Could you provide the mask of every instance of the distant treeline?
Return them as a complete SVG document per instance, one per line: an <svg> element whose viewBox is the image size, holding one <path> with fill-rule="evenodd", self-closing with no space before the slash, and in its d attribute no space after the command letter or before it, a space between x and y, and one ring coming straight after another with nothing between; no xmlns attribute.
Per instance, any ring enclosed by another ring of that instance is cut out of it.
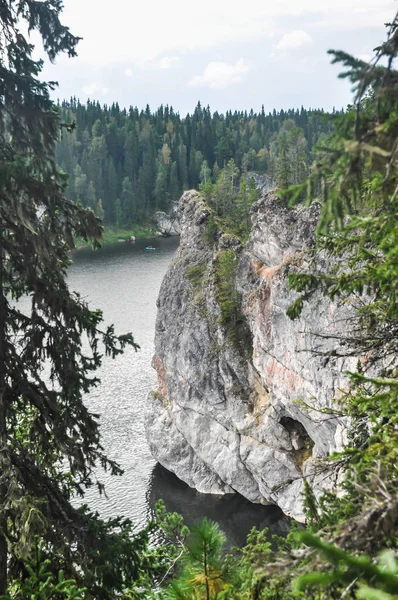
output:
<svg viewBox="0 0 398 600"><path fill-rule="evenodd" d="M283 110L266 114L263 107L261 113L228 111L225 115L197 105L192 115L182 117L169 106L162 106L154 113L148 107L140 112L137 108L121 109L117 103L108 106L89 101L84 105L74 98L61 104L62 119L68 123L76 122L76 128L71 132L65 131L57 147L57 162L70 177L67 195L73 200L91 208L109 225L126 226L148 220L155 210L168 210L172 201L177 200L184 189L196 188L208 178L215 181L220 171L232 158L241 172L252 171L269 174L283 187L288 184L301 182L306 176L314 145L329 132L331 125L326 121L322 110Z"/></svg>

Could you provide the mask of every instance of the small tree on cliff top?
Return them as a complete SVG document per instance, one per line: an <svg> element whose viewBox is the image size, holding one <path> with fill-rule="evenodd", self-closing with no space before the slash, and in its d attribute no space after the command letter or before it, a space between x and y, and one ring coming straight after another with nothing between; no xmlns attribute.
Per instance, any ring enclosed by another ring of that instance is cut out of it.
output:
<svg viewBox="0 0 398 600"><path fill-rule="evenodd" d="M20 561L30 555L35 534L39 534L45 542L44 551L50 554L55 569L64 568L66 573L82 580L96 597L106 596L133 580L138 574L138 554L147 542L145 536L131 540L131 523L117 519L105 523L84 509L78 510L70 504L71 496L96 483L93 469L97 464L117 475L121 472L117 464L107 459L100 444L99 425L95 415L89 413L83 402L83 395L99 382L94 373L101 363L103 353L115 357L128 344L136 346L131 334L116 337L113 327L101 328L102 312L89 310L87 304L67 287L65 275L75 235L96 242L101 236L100 221L91 213L66 200L64 193L66 179L57 169L53 153L60 128L59 113L48 95L53 86L38 80L43 63L32 59L32 48L18 27L24 21L30 31L37 30L42 37L44 48L51 60L61 51L74 57L77 40L59 20L63 1L0 0L0 595L5 592L10 574L19 572ZM30 309L21 313L15 302L27 294L30 302Z"/></svg>

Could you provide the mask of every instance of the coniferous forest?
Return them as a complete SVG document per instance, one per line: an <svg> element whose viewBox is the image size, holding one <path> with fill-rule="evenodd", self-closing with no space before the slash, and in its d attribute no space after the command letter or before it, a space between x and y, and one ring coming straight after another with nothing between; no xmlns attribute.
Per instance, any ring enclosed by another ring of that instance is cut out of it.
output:
<svg viewBox="0 0 398 600"><path fill-rule="evenodd" d="M251 171L266 173L282 187L302 183L307 176L316 143L325 138L332 126L322 110L290 109L266 114L263 107L260 113L230 111L223 115L197 105L193 113L183 118L170 107L162 106L152 113L149 106L140 111L136 108L121 109L116 102L110 107L89 101L85 105L74 99L61 104L61 117L64 122L77 124L71 133L64 132L57 146L56 156L58 165L70 177L67 195L70 199L94 210L105 224L126 228L135 223L145 223L158 210L167 211L186 189L197 189L201 182L216 181L220 172L232 158L241 173Z"/></svg>

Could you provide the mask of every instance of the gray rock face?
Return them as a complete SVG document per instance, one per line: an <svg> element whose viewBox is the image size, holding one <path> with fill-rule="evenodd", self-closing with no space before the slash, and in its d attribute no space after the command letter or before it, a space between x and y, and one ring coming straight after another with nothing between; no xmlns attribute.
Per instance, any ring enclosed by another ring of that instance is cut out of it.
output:
<svg viewBox="0 0 398 600"><path fill-rule="evenodd" d="M180 235L181 231L180 214L177 202L172 208L169 213L166 213L161 211L157 211L155 215L157 225L157 229L160 235L169 236Z"/></svg>
<svg viewBox="0 0 398 600"><path fill-rule="evenodd" d="M185 192L180 201L181 237L179 250L163 281L158 301L154 364L158 377L158 390L149 396L147 405L146 432L152 453L161 464L200 492L219 494L238 492L253 502L278 504L283 511L299 520L303 519L302 503L303 477L307 478L317 493L335 484L325 464L325 458L344 444L347 423L324 412L347 385L342 372L354 368L356 361L330 358L309 351L333 351L338 345L333 336L347 326L348 311L320 297L305 308L300 318L292 322L286 315L286 310L296 298L287 285L287 273L305 267L304 249L313 243L314 228L318 217L318 206L289 211L274 195L268 194L254 206L252 234L245 249L234 236L222 235L217 241L217 247L210 247L204 242L209 213L198 192ZM221 325L217 282L217 259L226 248L232 248L236 254L235 288L240 294L240 323ZM319 332L330 334L325 338L317 336Z"/></svg>
<svg viewBox="0 0 398 600"><path fill-rule="evenodd" d="M252 172L248 172L247 177L255 180L257 188L264 194L270 192L275 189L276 183L274 179L265 174L260 174Z"/></svg>

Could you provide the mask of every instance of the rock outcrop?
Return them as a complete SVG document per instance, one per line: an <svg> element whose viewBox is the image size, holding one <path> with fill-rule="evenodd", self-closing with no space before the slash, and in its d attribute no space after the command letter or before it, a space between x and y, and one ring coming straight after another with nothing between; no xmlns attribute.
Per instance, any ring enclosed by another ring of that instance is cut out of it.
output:
<svg viewBox="0 0 398 600"><path fill-rule="evenodd" d="M181 231L180 217L180 213L177 202L172 207L168 214L161 211L157 211L155 215L156 222L159 235L164 236L171 236L180 235Z"/></svg>
<svg viewBox="0 0 398 600"><path fill-rule="evenodd" d="M259 189L262 194L268 193L275 189L276 185L276 181L267 174L260 174L253 172L249 172L247 175L248 178L253 178L256 183L257 188Z"/></svg>
<svg viewBox="0 0 398 600"><path fill-rule="evenodd" d="M307 267L305 249L312 244L319 211L317 206L290 210L272 194L265 195L253 208L251 236L245 248L233 235L217 234L210 245L208 238L209 212L198 192L185 192L180 201L181 237L179 249L162 284L158 301L154 364L158 377L158 390L149 396L146 417L147 436L154 458L199 492L222 494L238 492L253 502L279 505L283 511L299 520L303 518L302 503L303 477L307 478L316 492L335 483L324 459L343 446L346 429L345 419L327 413L333 400L347 384L343 372L354 367L354 359L333 358L339 332L346 327L350 309L338 306L320 296L304 309L300 318L293 321L287 317L286 310L297 296L288 288L287 273ZM234 257L231 273L231 291L239 301L230 319L223 317L218 273L221 257Z"/></svg>

